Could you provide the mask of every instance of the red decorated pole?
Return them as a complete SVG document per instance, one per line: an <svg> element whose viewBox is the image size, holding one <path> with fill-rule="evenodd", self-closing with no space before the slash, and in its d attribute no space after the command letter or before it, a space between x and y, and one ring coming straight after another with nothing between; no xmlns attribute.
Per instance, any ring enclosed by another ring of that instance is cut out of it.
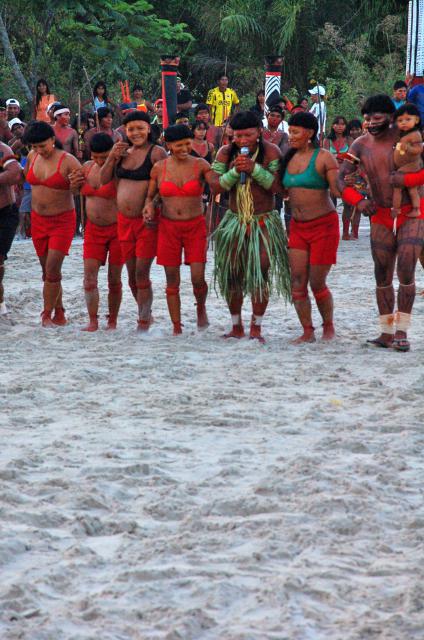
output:
<svg viewBox="0 0 424 640"><path fill-rule="evenodd" d="M177 56L169 56L163 55L161 58L162 84L163 114L163 129L167 128L173 121L177 113L177 75L180 58Z"/></svg>

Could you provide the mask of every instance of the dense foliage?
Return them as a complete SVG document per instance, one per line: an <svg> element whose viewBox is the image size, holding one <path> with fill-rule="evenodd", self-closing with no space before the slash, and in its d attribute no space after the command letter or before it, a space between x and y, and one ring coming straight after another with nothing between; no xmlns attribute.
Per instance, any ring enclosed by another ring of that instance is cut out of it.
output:
<svg viewBox="0 0 424 640"><path fill-rule="evenodd" d="M215 85L216 76L226 68L245 106L253 103L255 93L264 83L264 54L281 53L284 57L283 90L294 99L306 92L312 79L317 79L328 87L330 116L337 111L349 117L357 114L362 97L376 90L390 91L394 80L403 77L405 64L407 3L400 0L219 0L201 3L196 0L93 0L89 3L72 0L3 0L0 6L0 43L3 47L0 60L0 95L13 95L28 100L38 77L46 77L56 95L72 100L79 88L88 97L82 69L85 65L91 78L106 80L113 95L119 99L118 79L142 80L149 96L156 97L160 90L159 58L161 53L178 52L181 56L181 74L199 100L205 97L208 87Z"/></svg>

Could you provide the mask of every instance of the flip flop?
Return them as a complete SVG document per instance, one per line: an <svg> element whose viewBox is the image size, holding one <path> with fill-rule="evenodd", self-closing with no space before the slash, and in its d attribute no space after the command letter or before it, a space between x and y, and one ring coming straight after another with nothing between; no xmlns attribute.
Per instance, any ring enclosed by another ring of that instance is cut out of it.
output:
<svg viewBox="0 0 424 640"><path fill-rule="evenodd" d="M371 339L366 341L367 344L369 344L378 348L389 348L393 345L378 338L374 339Z"/></svg>
<svg viewBox="0 0 424 640"><path fill-rule="evenodd" d="M400 338L396 339L396 337L393 341L392 346L393 349L400 352L406 352L410 351L410 345L409 341L405 338Z"/></svg>

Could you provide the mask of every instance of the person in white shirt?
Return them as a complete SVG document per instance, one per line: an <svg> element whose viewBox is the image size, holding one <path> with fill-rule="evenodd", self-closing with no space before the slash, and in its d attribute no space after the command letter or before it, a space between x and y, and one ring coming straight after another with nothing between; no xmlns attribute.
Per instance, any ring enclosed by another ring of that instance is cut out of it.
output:
<svg viewBox="0 0 424 640"><path fill-rule="evenodd" d="M326 120L326 107L324 99L326 92L325 87L321 85L316 85L313 89L309 90L313 104L310 110L310 114L311 113L317 118L319 126L318 133L318 138L321 142L321 140L325 134Z"/></svg>

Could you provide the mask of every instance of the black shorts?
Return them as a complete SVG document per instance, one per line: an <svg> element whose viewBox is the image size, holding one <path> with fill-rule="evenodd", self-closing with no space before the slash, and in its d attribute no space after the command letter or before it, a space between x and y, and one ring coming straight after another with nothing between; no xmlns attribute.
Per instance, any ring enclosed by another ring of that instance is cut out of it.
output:
<svg viewBox="0 0 424 640"><path fill-rule="evenodd" d="M12 204L0 209L0 256L5 260L7 259L7 255L11 247L19 221L18 207L14 204Z"/></svg>

